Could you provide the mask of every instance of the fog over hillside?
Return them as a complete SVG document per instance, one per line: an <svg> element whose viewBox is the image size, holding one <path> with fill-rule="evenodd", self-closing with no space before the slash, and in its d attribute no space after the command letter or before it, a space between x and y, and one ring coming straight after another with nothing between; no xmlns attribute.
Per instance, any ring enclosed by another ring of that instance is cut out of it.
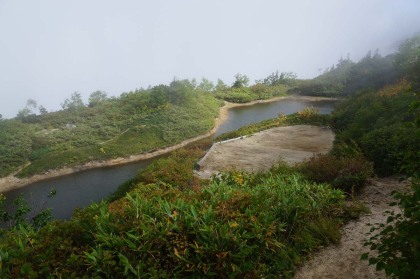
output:
<svg viewBox="0 0 420 279"><path fill-rule="evenodd" d="M123 92L142 87L170 82L174 77L200 80L203 76L214 82L219 78L231 84L236 73L248 74L251 81L264 77L276 70L294 72L301 78L312 78L344 56L358 61L369 51L378 49L382 55L393 52L402 40L420 31L420 2L416 0L397 1L393 0L349 1L321 0L279 1L275 0L259 1L242 0L222 1L185 0L177 1L162 0L158 1L80 1L49 0L39 1L23 1L1 0L0 6L0 114L7 118L14 117L29 99L33 99L49 111L60 109L60 104L75 91L80 92L86 102L90 93L99 89L116 96Z"/></svg>

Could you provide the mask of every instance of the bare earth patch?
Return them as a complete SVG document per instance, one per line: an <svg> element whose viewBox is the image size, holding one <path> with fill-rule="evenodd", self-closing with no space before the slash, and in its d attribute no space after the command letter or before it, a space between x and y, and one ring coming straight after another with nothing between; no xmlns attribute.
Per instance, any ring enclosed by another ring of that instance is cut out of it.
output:
<svg viewBox="0 0 420 279"><path fill-rule="evenodd" d="M348 278L351 279L361 278L368 279L382 279L387 278L384 272L377 272L373 266L369 266L367 261L360 261L360 257L362 253L368 252L368 248L363 246L364 240L370 236L366 235L371 227L366 224L385 223L388 215L384 213L387 210L393 210L398 213L400 208L388 206L392 199L391 192L395 190L405 190L409 189L409 182L404 182L400 183L397 178L382 178L373 180L364 190L359 198L370 208L371 213L363 216L358 220L350 222L342 228L342 236L340 244L335 246L331 246L315 254L296 274L295 279L315 279L319 278L334 279Z"/></svg>
<svg viewBox="0 0 420 279"><path fill-rule="evenodd" d="M331 149L334 138L334 133L328 128L316 126L304 125L295 125L297 126L278 127L256 133L251 136L243 137L214 144L205 157L199 163L200 169L195 173L202 178L208 178L213 174L234 168L242 170L253 171L267 170L281 160L291 164L301 162L309 158L318 153L326 153Z"/></svg>

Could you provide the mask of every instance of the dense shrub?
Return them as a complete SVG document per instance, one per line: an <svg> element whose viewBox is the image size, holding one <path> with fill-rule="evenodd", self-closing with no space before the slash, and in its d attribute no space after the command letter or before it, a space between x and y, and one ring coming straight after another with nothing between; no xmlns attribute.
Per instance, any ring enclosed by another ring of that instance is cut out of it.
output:
<svg viewBox="0 0 420 279"><path fill-rule="evenodd" d="M302 170L307 177L315 182L324 183L329 183L334 187L342 190L348 193L357 192L365 185L367 181L373 174L373 168L371 163L365 160L362 156L352 157L342 157L340 158L333 155L316 155L307 162L302 165Z"/></svg>
<svg viewBox="0 0 420 279"><path fill-rule="evenodd" d="M15 171L24 164L31 154L32 142L31 136L32 138L33 131L28 124L24 124L19 121L11 120L0 120L0 177L6 176L10 173Z"/></svg>
<svg viewBox="0 0 420 279"><path fill-rule="evenodd" d="M395 124L391 126L382 127L365 134L360 140L360 144L366 157L370 159L374 164L375 172L380 175L384 176L400 172L401 168L404 163L404 154L408 153L415 154L420 148L420 143L419 139L415 134L412 128L404 126L400 124Z"/></svg>
<svg viewBox="0 0 420 279"><path fill-rule="evenodd" d="M372 224L371 231L371 237L366 241L365 245L370 247L373 253L366 253L362 255L362 259L369 259L369 264L376 265L376 270L385 270L386 274L398 278L420 278L420 195L420 167L419 152L418 150L413 153L406 153L404 157L404 163L403 167L404 171L411 180L411 189L406 192L396 192L392 194L397 201L389 205L398 205L402 213L397 213L394 211L388 212L388 216L386 224ZM420 102L416 101L409 107L412 112L417 113L416 118L405 125L409 128L413 128L413 132L418 138L420 135L420 114L418 113L420 108Z"/></svg>
<svg viewBox="0 0 420 279"><path fill-rule="evenodd" d="M394 82L397 76L397 72L393 64L395 55L390 55L383 57L378 53L372 54L369 50L368 54L359 61L355 63L348 58L346 59L341 58L337 64L326 70L322 74L315 78L310 80L306 80L297 85L296 90L302 94L306 95L323 96L349 96L353 95L359 91L369 88L374 89L378 89L387 84Z"/></svg>
<svg viewBox="0 0 420 279"><path fill-rule="evenodd" d="M266 85L264 84L258 83L250 87L228 88L216 92L215 95L218 98L229 102L238 103L245 103L257 100L263 100L278 96L286 95L288 87L282 84L273 86Z"/></svg>
<svg viewBox="0 0 420 279"><path fill-rule="evenodd" d="M404 158L411 154L419 159L420 142L417 138L419 127L408 127L406 124L416 118L416 112L409 110L410 103L414 101L417 97L408 85L406 81L402 81L382 89L378 92L365 92L352 98L338 106L332 117L332 122L338 142L349 142L354 141L363 153L366 159L374 163L375 172L380 175L390 175L402 172L401 168L404 164Z"/></svg>
<svg viewBox="0 0 420 279"><path fill-rule="evenodd" d="M193 174L192 170L196 161L205 153L199 149L181 149L172 153L169 157L156 160L145 169L140 171L136 178L137 181L146 184L163 182L164 183L170 184L181 189L190 188L199 184L199 179L195 176Z"/></svg>

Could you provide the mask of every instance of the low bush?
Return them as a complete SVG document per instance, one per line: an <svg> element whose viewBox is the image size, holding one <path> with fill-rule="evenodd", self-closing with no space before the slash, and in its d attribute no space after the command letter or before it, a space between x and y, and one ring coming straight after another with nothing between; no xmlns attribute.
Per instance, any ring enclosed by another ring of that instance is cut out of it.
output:
<svg viewBox="0 0 420 279"><path fill-rule="evenodd" d="M379 128L363 135L360 140L363 152L374 164L375 171L378 175L385 176L401 172L401 167L405 164L404 154L411 154L419 157L418 150L420 150L420 142L418 136L415 131L416 129L398 124Z"/></svg>
<svg viewBox="0 0 420 279"><path fill-rule="evenodd" d="M340 142L355 142L363 153L366 159L374 163L374 168L377 175L384 176L398 174L406 172L402 169L405 163L404 157L409 156L415 156L418 161L419 157L420 143L418 139L419 127L406 125L418 117L418 109L409 110L411 103L417 100L418 96L410 89L411 87L404 80L394 85L388 86L378 92L370 91L364 92L357 95L340 104L334 112L332 116L332 126L336 133L336 139Z"/></svg>
<svg viewBox="0 0 420 279"><path fill-rule="evenodd" d="M369 178L373 176L373 167L371 163L365 160L362 156L354 157L342 157L340 158L333 155L316 155L307 162L302 165L302 170L307 178L319 183L329 183L336 188L341 189L347 193L359 192L359 191L366 183Z"/></svg>
<svg viewBox="0 0 420 279"><path fill-rule="evenodd" d="M197 160L205 154L201 149L181 149L172 153L169 157L156 160L145 169L140 171L140 173L136 176L136 180L145 184L156 183L165 183L170 184L181 189L191 188L200 184L200 179L195 176L192 171Z"/></svg>

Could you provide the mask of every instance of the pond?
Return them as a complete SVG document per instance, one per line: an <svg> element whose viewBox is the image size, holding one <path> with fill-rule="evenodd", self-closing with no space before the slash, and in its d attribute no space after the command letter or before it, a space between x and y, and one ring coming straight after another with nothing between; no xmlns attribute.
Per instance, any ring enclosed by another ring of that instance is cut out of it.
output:
<svg viewBox="0 0 420 279"><path fill-rule="evenodd" d="M54 217L58 219L69 219L76 208L82 208L87 206L93 202L97 202L106 197L117 189L119 185L136 175L138 171L148 166L155 158L133 163L110 167L88 170L68 175L41 181L28 185L22 188L10 191L5 194L9 203L6 207L10 209L12 206L11 201L22 193L35 214L44 208L52 208ZM334 108L335 101L313 101L286 99L273 102L264 103L260 103L248 106L234 107L229 110L227 119L217 130L215 136L234 130L246 125L277 117L279 113L290 114L294 113L308 107L312 106L318 109L320 113L327 114L331 112ZM53 188L58 193L53 197L48 199L48 194Z"/></svg>
<svg viewBox="0 0 420 279"><path fill-rule="evenodd" d="M217 129L215 136L231 131L236 130L241 127L247 125L260 122L264 120L275 118L281 113L287 115L295 113L304 109L304 108L311 107L317 108L320 114L327 114L331 113L336 102L335 100L325 100L315 101L292 99L286 98L286 99L275 101L276 102L259 103L249 106L240 106L229 109L227 120Z"/></svg>

